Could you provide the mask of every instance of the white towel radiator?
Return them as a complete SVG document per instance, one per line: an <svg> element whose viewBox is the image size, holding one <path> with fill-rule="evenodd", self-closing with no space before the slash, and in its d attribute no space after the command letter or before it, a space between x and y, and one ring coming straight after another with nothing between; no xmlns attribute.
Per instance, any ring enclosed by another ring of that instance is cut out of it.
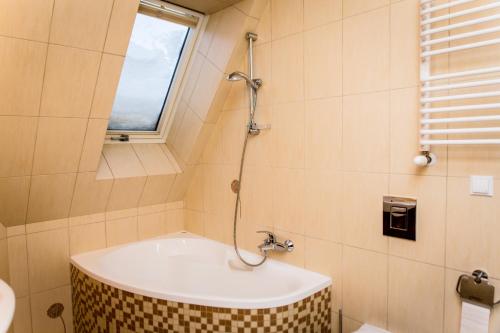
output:
<svg viewBox="0 0 500 333"><path fill-rule="evenodd" d="M500 51L498 55L499 67L478 68L473 59L465 61L471 67L458 72L432 73L431 69L436 58L441 55L449 56L462 51L476 49L481 53L485 47L493 47L500 44L500 0L488 2L473 0L450 0L446 2L439 2L435 0L420 0L421 67L420 72L421 87L420 106L421 119L420 128L420 155L415 158L415 164L423 166L435 163L436 159L431 152L431 147L437 145L483 145L500 144L500 136L494 134L500 132L500 122L496 126L484 127L486 122L500 121L500 71ZM488 99L487 103L480 100ZM463 92L472 89L472 92Z"/></svg>

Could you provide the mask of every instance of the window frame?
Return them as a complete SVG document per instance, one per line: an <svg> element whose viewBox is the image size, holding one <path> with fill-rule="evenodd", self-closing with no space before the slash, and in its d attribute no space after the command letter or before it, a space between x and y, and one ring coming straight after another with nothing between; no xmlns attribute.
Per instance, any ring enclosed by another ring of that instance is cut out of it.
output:
<svg viewBox="0 0 500 333"><path fill-rule="evenodd" d="M140 143L165 143L169 131L172 125L176 110L180 100L180 96L185 85L188 71L191 66L198 46L207 21L204 14L179 6L159 0L141 0L139 9L137 13L153 16L147 13L142 13L141 8L145 3L148 6L158 8L158 12L165 10L173 12L181 13L197 18L196 26L190 28L184 43L176 68L158 123L157 131L139 131L107 130L106 134L105 143L122 143L118 138L123 135L129 136L127 142ZM163 14L168 18L169 14ZM170 14L172 18L174 14Z"/></svg>

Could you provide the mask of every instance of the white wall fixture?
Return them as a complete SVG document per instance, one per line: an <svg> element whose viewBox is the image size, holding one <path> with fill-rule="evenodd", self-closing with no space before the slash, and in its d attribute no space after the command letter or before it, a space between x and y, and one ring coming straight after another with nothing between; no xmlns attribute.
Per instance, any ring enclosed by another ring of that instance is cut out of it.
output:
<svg viewBox="0 0 500 333"><path fill-rule="evenodd" d="M496 38L500 29L500 14L491 14L493 9L500 7L500 2L496 1L486 4L472 0L454 0L438 5L435 0L420 0L421 57L420 78L421 82L420 115L420 149L422 157L418 156L413 160L417 166L426 166L436 163L430 151L433 145L483 145L500 144L500 137L494 134L500 133L500 127L496 126L486 127L485 122L500 121L500 103L492 102L485 103L480 101L488 98L494 100L500 96L498 88L500 81L500 67L478 67L473 58L474 54L461 54L461 63L469 64L470 68L458 72L432 73L438 55L450 55L472 49L490 47L500 44L500 38ZM460 116L455 117L451 114L460 112Z"/></svg>
<svg viewBox="0 0 500 333"><path fill-rule="evenodd" d="M487 196L493 196L494 192L494 183L493 176L483 176L474 175L470 176L470 195Z"/></svg>

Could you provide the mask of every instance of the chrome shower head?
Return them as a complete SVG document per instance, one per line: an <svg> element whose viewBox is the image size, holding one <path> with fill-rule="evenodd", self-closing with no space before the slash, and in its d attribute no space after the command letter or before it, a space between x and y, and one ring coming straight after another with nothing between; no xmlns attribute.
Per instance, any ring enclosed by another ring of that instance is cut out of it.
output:
<svg viewBox="0 0 500 333"><path fill-rule="evenodd" d="M250 79L245 73L238 71L236 71L228 75L226 79L229 81L238 81L243 80L255 90L256 90L261 86L262 82L260 79Z"/></svg>

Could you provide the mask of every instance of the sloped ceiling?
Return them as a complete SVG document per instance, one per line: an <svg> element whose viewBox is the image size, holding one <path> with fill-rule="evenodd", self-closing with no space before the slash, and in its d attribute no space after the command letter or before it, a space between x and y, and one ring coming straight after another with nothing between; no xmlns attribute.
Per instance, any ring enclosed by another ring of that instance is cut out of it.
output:
<svg viewBox="0 0 500 333"><path fill-rule="evenodd" d="M167 2L197 11L202 13L209 14L219 11L236 3L242 0L171 0Z"/></svg>

